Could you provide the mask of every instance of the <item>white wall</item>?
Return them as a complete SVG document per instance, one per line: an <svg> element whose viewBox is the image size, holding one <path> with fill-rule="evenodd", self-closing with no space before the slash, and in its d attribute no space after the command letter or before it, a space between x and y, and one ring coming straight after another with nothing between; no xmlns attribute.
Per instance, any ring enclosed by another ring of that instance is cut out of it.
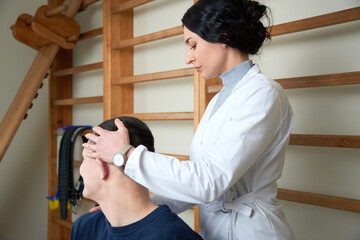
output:
<svg viewBox="0 0 360 240"><path fill-rule="evenodd" d="M46 239L47 150L47 80L45 86L41 89L27 120L22 124L0 167L0 239ZM270 45L263 50L263 55L252 58L260 65L261 69L275 79L280 78L352 71L359 71L360 53L360 21L279 37L274 37ZM288 150L283 177L279 180L279 187L338 196L360 199L360 190L358 186L360 165L360 151L356 149L346 149L290 146ZM295 117L294 133L335 134L360 135L360 106L360 85L290 90L286 90L294 109ZM35 54L33 50L17 42L12 36L9 26L15 22L17 16L24 12L33 13L44 1L19 1L1 0L0 5L0 31L2 38L0 49L1 86L0 91L0 116L3 116L26 73ZM360 238L360 214L290 202L281 201L298 240L338 239L353 240ZM183 78L149 83L135 84L135 112L193 111L193 90L191 78ZM181 36L135 47L135 74L139 74L187 67L184 63L185 48ZM191 4L193 0L158 0L135 9L134 32L136 36L180 25L181 16ZM355 0L320 0L316 1L274 0L270 1L262 0L266 4L270 4L275 24L359 6L359 2ZM191 120L178 122L148 122L156 138L156 151L179 154L188 154L193 128ZM81 97L102 95L102 70L74 75L73 97ZM102 61L102 37L79 42L74 50L74 66ZM73 118L74 124L97 124L103 121L101 104L87 104L74 107ZM101 3L97 3L76 17L81 26L82 32L102 26ZM80 210L85 213L89 205ZM191 219L191 213L183 218ZM17 231L19 226L25 231ZM33 153L36 148L36 157Z"/></svg>
<svg viewBox="0 0 360 240"><path fill-rule="evenodd" d="M47 235L47 159L48 101L48 85L46 79L43 88L38 91L39 95L33 102L33 107L29 110L27 119L23 121L3 159L0 164L0 239L5 240L32 239L46 239ZM38 7L44 4L44 0L35 0L31 1L23 0L0 0L0 34L1 38L0 51L0 119L2 119L11 103L31 64L36 55L36 51L19 42L13 38L10 26L14 24L18 16L23 13L28 13L33 15Z"/></svg>

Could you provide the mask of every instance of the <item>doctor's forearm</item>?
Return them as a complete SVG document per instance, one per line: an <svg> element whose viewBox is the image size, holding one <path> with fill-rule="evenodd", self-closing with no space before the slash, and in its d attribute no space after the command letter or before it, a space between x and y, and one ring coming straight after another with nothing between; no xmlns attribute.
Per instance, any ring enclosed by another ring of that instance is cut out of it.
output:
<svg viewBox="0 0 360 240"><path fill-rule="evenodd" d="M224 171L221 165L215 166L211 165L212 170L208 164L201 164L188 161L180 161L173 157L149 152L142 146L135 149L127 163L125 169L125 174L140 184L146 187L155 194L158 194L162 196L169 196L180 201L193 203L196 204L211 202L218 199L228 186L230 180L226 178L230 177L225 174L221 176L218 174ZM220 166L221 169L215 169Z"/></svg>

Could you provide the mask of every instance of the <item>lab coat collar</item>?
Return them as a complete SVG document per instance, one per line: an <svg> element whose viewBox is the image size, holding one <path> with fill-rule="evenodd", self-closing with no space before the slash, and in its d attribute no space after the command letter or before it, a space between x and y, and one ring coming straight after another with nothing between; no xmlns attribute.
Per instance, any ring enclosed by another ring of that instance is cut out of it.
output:
<svg viewBox="0 0 360 240"><path fill-rule="evenodd" d="M223 83L224 89L228 89L228 91L231 91L238 82L245 76L248 71L252 68L253 64L251 60L247 60L237 65L228 71L220 75L219 78L221 78Z"/></svg>
<svg viewBox="0 0 360 240"><path fill-rule="evenodd" d="M256 65L258 64L254 64L253 66L246 74L235 86L232 91L233 92L240 88L243 85L251 79L258 73L260 72L260 70L258 66Z"/></svg>
<svg viewBox="0 0 360 240"><path fill-rule="evenodd" d="M237 83L233 89L232 92L236 91L238 89L243 85L249 81L251 79L258 73L260 72L259 68L255 63L252 68L247 72L243 78L239 81ZM204 126L206 122L212 121L211 120L215 118L211 117L210 119L210 114L217 100L219 93L210 101L210 102L201 120L202 121L205 123L203 124ZM228 99L224 100L227 101L228 101ZM222 88L221 92L223 90ZM222 107L221 105L220 109Z"/></svg>

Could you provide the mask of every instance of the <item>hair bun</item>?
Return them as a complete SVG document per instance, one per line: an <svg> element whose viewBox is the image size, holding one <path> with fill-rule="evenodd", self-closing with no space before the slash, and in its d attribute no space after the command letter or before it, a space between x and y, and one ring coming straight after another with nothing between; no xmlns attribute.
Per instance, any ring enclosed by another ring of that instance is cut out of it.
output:
<svg viewBox="0 0 360 240"><path fill-rule="evenodd" d="M182 23L191 31L197 34L206 41L214 43L224 43L231 47L239 49L243 52L250 54L256 54L261 47L265 39L270 39L270 35L260 18L266 17L270 20L266 6L260 4L256 1L248 0L200 0L190 8L189 8L182 19Z"/></svg>
<svg viewBox="0 0 360 240"><path fill-rule="evenodd" d="M267 12L267 7L263 5L260 5L258 2L249 0L245 0L246 4L246 14L250 20L254 22L258 22L261 18L265 16Z"/></svg>

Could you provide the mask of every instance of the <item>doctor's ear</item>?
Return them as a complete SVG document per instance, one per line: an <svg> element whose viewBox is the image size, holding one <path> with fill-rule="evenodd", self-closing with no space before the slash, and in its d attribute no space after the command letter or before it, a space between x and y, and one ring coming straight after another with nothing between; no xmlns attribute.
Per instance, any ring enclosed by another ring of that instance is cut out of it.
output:
<svg viewBox="0 0 360 240"><path fill-rule="evenodd" d="M100 171L100 179L102 180L106 180L107 177L109 172L108 165L104 162L98 159L96 159L96 163L98 167L98 168Z"/></svg>

